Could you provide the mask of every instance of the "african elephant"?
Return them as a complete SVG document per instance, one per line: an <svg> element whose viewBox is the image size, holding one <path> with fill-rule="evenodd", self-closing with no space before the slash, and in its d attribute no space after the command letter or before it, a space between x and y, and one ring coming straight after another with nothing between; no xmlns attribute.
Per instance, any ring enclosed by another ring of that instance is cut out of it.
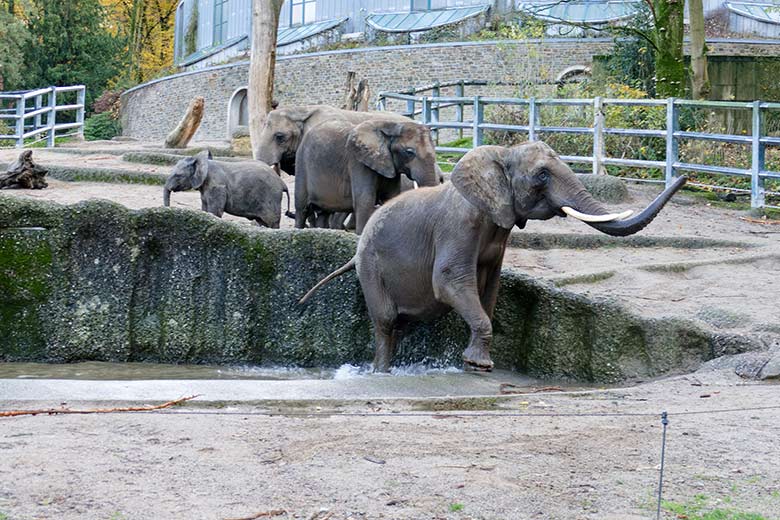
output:
<svg viewBox="0 0 780 520"><path fill-rule="evenodd" d="M296 154L299 146L308 131L320 124L327 121L341 120L356 124L375 119L402 121L409 121L409 119L396 113L371 111L367 112L350 111L324 105L304 105L275 109L268 114L258 141L257 159L271 166L278 164L284 171L291 175L296 175Z"/></svg>
<svg viewBox="0 0 780 520"><path fill-rule="evenodd" d="M433 186L440 183L435 150L429 129L424 125L408 120L402 122L374 119L356 125L342 120L322 123L309 131L301 142L297 155L297 169L295 195L296 227L303 228L313 209L325 215L331 212L354 212L356 233L360 234L376 206L389 200L401 192L401 179L404 175L421 186Z"/></svg>
<svg viewBox="0 0 780 520"><path fill-rule="evenodd" d="M624 236L638 232L651 222L670 198L686 181L680 177L639 215L627 219L631 212L612 215L590 196L576 176L551 148L541 142L531 142L512 147L482 146L467 153L456 166L449 182L437 187L408 191L375 211L361 235L355 256L346 264L326 277L302 298L301 304L327 282L352 269L356 269L374 328L376 347L373 369L387 372L403 325L409 321L433 319L453 309L467 322L472 335L462 357L467 367L482 370L491 370L493 366L489 351L492 334L491 322L499 287L501 266L508 238L513 227L523 228L528 220L546 220L556 216L572 216L609 235Z"/></svg>
<svg viewBox="0 0 780 520"><path fill-rule="evenodd" d="M170 206L170 192L198 189L201 194L202 209L218 217L222 216L223 212L253 220L259 224L271 228L279 228L281 216L281 202L283 193L287 194L287 216L295 217L289 210L290 203L288 190L285 184L271 167L256 161L225 163L211 160L210 152L204 151L193 157L182 159L175 166L164 187L164 206Z"/></svg>

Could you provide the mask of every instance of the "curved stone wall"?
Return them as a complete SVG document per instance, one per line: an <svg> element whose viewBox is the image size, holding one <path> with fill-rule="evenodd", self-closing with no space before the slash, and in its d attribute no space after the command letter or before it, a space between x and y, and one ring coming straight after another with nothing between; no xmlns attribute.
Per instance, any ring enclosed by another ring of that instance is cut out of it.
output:
<svg viewBox="0 0 780 520"><path fill-rule="evenodd" d="M132 211L113 203L95 200L67 206L0 195L0 357L0 361L74 362L83 360L188 363L258 363L309 366L331 366L369 361L372 356L372 335L360 287L354 272L344 275L326 287L302 308L296 301L316 282L354 255L355 235L327 230L276 231L256 229L223 221L202 212L165 208ZM693 368L700 362L736 348L729 338L711 336L686 322L643 320L606 301L594 301L534 280L513 270L504 270L494 322L493 356L497 367L516 369L538 376L604 382L647 377ZM432 360L457 364L469 338L464 321L453 312L435 323L413 327L399 346L396 362Z"/></svg>
<svg viewBox="0 0 780 520"><path fill-rule="evenodd" d="M594 56L608 55L614 46L610 38L562 38L518 41L467 42L378 47L315 53L278 57L276 69L276 99L283 105L324 103L339 106L343 100L346 71L354 70L358 77L368 79L373 93L385 90L398 90L439 81L443 82L470 79L493 81L518 81L530 75L536 80L552 81L567 68L592 64ZM147 140L161 141L179 121L193 96L204 96L207 109L195 140L227 139L229 102L236 89L247 86L248 62L240 62L171 76L150 82L127 91L122 97L122 122L125 135ZM708 40L709 56L780 56L780 42L753 40ZM488 87L472 93L502 95L513 94L508 88Z"/></svg>

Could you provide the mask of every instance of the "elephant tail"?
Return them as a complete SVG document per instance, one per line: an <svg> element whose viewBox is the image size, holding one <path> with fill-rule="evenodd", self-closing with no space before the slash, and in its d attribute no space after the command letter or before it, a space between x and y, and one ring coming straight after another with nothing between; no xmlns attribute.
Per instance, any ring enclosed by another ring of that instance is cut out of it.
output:
<svg viewBox="0 0 780 520"><path fill-rule="evenodd" d="M290 196L288 188L285 186L283 191L287 196L287 210L285 213L286 216L292 219L295 219L296 217L295 213L290 211Z"/></svg>
<svg viewBox="0 0 780 520"><path fill-rule="evenodd" d="M355 268L356 266L356 259L354 256L349 262L330 274L319 282L300 299L298 303L303 304L318 290L333 279Z"/></svg>

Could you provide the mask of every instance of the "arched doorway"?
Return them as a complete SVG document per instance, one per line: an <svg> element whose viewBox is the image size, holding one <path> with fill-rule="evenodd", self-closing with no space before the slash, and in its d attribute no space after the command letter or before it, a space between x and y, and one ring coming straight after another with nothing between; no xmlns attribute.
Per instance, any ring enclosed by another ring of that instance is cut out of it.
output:
<svg viewBox="0 0 780 520"><path fill-rule="evenodd" d="M227 138L231 140L236 129L241 126L246 127L248 124L248 106L247 87L241 87L234 92L230 99L228 107L227 128Z"/></svg>

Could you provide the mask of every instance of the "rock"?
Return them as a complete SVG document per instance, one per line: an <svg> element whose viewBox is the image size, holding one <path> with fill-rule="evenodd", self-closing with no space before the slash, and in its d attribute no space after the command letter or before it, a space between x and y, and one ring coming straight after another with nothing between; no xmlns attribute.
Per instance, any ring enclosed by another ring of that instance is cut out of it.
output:
<svg viewBox="0 0 780 520"><path fill-rule="evenodd" d="M780 352L775 352L767 361L762 368L759 374L759 379L763 380L780 378Z"/></svg>
<svg viewBox="0 0 780 520"><path fill-rule="evenodd" d="M617 177L609 175L577 174L577 176L584 185L590 194L598 201L609 204L617 204L629 201L629 193L624 181Z"/></svg>

